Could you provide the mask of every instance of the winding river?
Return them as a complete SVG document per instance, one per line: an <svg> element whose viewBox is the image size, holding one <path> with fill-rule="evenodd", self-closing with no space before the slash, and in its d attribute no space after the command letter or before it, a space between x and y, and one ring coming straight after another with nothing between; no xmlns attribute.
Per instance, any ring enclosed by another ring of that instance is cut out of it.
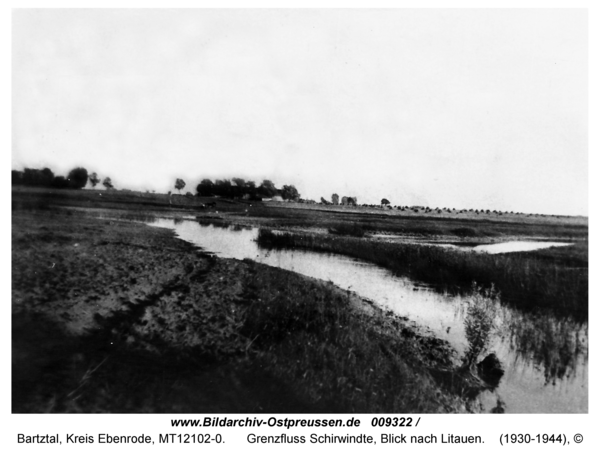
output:
<svg viewBox="0 0 600 455"><path fill-rule="evenodd" d="M448 340L461 355L467 347L464 328L465 309L464 298L435 292L425 284L394 275L386 269L344 256L296 250L272 250L260 248L255 241L259 229L236 226L223 227L212 225L203 225L190 220L157 219L149 225L174 229L177 236L221 257L240 259L249 258L258 262L296 272L308 276L332 282L343 289L348 289L418 323L439 338ZM479 397L482 410L488 411L500 404L508 413L584 413L588 411L588 326L550 317L536 319L499 305L495 324L499 329L495 332L489 351L494 351L506 369L499 386L494 392L486 392Z"/></svg>

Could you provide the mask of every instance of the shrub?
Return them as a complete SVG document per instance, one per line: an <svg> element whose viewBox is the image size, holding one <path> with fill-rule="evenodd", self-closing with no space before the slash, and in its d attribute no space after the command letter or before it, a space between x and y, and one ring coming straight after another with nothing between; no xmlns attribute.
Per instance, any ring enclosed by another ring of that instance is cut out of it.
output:
<svg viewBox="0 0 600 455"><path fill-rule="evenodd" d="M463 366L472 370L475 366L478 358L483 352L489 344L495 328L495 321L497 310L499 306L499 293L495 291L493 286L485 290L473 283L471 296L466 302L466 316L464 321L465 329L465 335L469 346L463 359Z"/></svg>

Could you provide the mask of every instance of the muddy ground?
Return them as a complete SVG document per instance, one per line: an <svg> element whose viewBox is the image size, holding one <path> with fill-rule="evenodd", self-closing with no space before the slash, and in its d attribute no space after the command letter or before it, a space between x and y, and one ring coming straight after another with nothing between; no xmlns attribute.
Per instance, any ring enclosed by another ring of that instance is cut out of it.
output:
<svg viewBox="0 0 600 455"><path fill-rule="evenodd" d="M213 257L174 237L171 231L149 227L141 223L96 218L84 212L45 205L12 208L12 412L461 412L475 409L457 387L436 381L457 366L457 357L448 345L424 334L404 319L383 314L367 302L332 285L259 264Z"/></svg>

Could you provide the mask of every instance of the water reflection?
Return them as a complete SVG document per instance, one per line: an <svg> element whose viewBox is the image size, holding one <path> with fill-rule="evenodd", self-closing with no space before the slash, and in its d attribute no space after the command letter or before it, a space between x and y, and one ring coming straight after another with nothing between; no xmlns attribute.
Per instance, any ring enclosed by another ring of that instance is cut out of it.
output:
<svg viewBox="0 0 600 455"><path fill-rule="evenodd" d="M546 384L551 383L556 385L556 381L575 376L578 370L581 370L588 357L588 324L578 323L568 319L558 319L545 315L525 315L517 311L507 311L503 307L503 329L500 335L508 340L512 349L516 351L518 355L533 359L534 363L543 371Z"/></svg>
<svg viewBox="0 0 600 455"><path fill-rule="evenodd" d="M466 315L465 297L436 293L425 284L394 275L386 269L343 256L294 250L264 250L255 243L258 229L239 226L218 226L214 224L183 221L176 224L172 220L158 219L150 225L174 228L178 236L222 257L241 259L248 258L263 263L334 283L344 289L348 289L428 328L438 337L449 341L462 356L467 352L468 346L464 323ZM494 352L501 361L505 372L496 391L483 393L480 398L483 408L491 412L501 401L508 412L587 412L588 386L587 363L588 353L587 324L577 324L569 320L540 315L534 316L504 307L496 300L494 330L487 352Z"/></svg>
<svg viewBox="0 0 600 455"><path fill-rule="evenodd" d="M427 245L449 248L480 253L496 254L518 252L531 251L548 248L566 246L572 245L572 243L536 241L511 241L492 244L469 245L445 243L421 243Z"/></svg>
<svg viewBox="0 0 600 455"><path fill-rule="evenodd" d="M554 242L545 242L523 241L512 241L510 242L506 242L494 244L479 245L472 248L473 251L478 252L483 252L491 254L495 254L524 251L530 251L553 247L568 246L572 243Z"/></svg>

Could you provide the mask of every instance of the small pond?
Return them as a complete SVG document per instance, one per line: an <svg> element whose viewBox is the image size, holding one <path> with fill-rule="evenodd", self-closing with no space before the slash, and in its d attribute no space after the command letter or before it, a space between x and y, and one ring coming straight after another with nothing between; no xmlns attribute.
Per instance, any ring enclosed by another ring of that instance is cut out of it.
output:
<svg viewBox="0 0 600 455"><path fill-rule="evenodd" d="M465 251L470 251L478 253L498 254L525 251L532 251L546 248L566 246L571 245L571 243L539 241L508 241L510 242L505 242L489 244L484 244L473 246L466 246L451 244L430 244L436 246L459 249Z"/></svg>
<svg viewBox="0 0 600 455"><path fill-rule="evenodd" d="M174 229L179 237L221 257L240 259L249 258L258 262L278 267L312 277L332 282L343 289L348 289L426 327L438 337L449 341L461 355L467 346L464 329L465 308L463 298L435 292L426 285L396 276L381 267L339 255L292 250L272 250L259 248L255 240L259 229L236 226L201 225L197 221L158 219L149 225ZM508 413L579 413L588 411L588 325L548 317L536 319L499 305L495 325L500 328L495 334L490 350L496 353L506 370L496 391L482 394L480 400L484 409L490 411L500 399Z"/></svg>

